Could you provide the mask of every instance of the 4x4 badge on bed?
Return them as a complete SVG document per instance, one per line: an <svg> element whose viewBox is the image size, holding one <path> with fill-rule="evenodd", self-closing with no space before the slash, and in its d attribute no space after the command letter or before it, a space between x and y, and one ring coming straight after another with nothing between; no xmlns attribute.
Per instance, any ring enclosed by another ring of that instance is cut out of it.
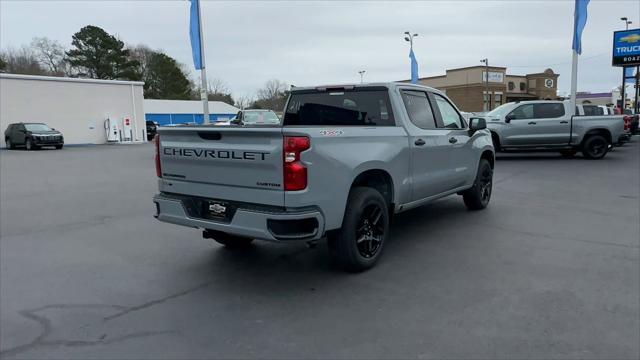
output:
<svg viewBox="0 0 640 360"><path fill-rule="evenodd" d="M341 136L344 132L341 130L333 129L329 129L331 130L322 130L320 131L320 135L325 136Z"/></svg>

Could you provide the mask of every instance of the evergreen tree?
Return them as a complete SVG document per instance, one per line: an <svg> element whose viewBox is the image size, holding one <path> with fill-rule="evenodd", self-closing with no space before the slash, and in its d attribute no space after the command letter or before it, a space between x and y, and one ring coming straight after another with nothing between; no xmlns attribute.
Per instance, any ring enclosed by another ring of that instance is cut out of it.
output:
<svg viewBox="0 0 640 360"><path fill-rule="evenodd" d="M129 50L124 48L124 43L102 29L98 27L89 25L84 27L79 31L73 35L72 45L74 48L66 52L67 58L70 65L77 70L78 76L100 79L115 79L138 80L139 76L135 70L138 65L137 61L129 59Z"/></svg>

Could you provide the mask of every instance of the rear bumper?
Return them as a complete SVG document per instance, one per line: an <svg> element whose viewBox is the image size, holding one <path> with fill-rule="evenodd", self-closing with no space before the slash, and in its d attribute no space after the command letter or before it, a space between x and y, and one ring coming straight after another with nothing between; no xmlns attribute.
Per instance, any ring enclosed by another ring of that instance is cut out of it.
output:
<svg viewBox="0 0 640 360"><path fill-rule="evenodd" d="M187 202L195 197L177 196L173 194L159 193L152 199L156 205L156 218L161 221L189 227L219 231L239 236L274 241L318 240L323 236L325 223L323 214L316 208L294 209L261 209L256 206L247 206L239 203L229 221L213 220L195 216L187 210Z"/></svg>

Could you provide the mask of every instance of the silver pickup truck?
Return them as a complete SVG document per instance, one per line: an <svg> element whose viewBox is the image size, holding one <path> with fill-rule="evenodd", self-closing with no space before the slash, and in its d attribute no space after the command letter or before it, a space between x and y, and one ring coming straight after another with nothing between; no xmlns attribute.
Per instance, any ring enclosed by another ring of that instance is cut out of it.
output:
<svg viewBox="0 0 640 360"><path fill-rule="evenodd" d="M600 159L604 157L612 145L617 144L624 135L624 123L623 116L575 116L578 112L570 110L570 101L555 101L541 100L539 101L527 101L508 103L500 106L483 116L491 132L494 145L496 151L558 151L566 156L573 156L580 150L587 159Z"/></svg>
<svg viewBox="0 0 640 360"><path fill-rule="evenodd" d="M311 244L326 237L332 254L347 269L357 271L372 267L380 256L388 237L390 216L452 194L461 194L468 209L477 210L485 208L491 198L494 155L491 137L483 119L474 119L467 124L453 103L439 90L403 83L380 83L374 84L294 88L289 96L281 125L267 126L190 126L158 129L156 164L160 192L154 198L157 220L202 229L203 235L229 247L242 247L257 239L286 242L305 241Z"/></svg>

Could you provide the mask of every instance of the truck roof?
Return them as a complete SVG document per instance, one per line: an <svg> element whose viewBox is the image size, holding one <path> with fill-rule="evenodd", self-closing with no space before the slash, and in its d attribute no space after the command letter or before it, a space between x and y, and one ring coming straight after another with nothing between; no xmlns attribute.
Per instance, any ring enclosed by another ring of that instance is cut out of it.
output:
<svg viewBox="0 0 640 360"><path fill-rule="evenodd" d="M370 83L355 83L333 84L320 85L316 86L292 87L291 92L305 91L314 90L320 90L324 91L327 89L352 89L372 87L379 87L394 88L399 86L408 87L414 87L417 89L425 90L426 89L433 92L442 93L441 91L431 87L420 85L402 82L374 82Z"/></svg>

